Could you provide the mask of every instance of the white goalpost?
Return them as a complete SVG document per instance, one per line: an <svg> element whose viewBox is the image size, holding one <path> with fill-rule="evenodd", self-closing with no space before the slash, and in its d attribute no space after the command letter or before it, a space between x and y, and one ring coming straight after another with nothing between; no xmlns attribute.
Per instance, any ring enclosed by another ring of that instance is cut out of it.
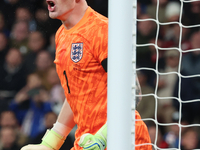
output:
<svg viewBox="0 0 200 150"><path fill-rule="evenodd" d="M133 75L132 58L133 54L132 50L133 48L132 43L133 13L132 4L133 6L133 0L126 0L126 2L123 0L109 0L109 4L108 13L109 21L108 52L108 116L107 114L108 120L108 147L107 145L108 150L123 150L121 149L129 150L133 150L133 146L131 145L132 140L131 129L133 128L134 116L131 121L132 115L131 109L132 105L132 81Z"/></svg>

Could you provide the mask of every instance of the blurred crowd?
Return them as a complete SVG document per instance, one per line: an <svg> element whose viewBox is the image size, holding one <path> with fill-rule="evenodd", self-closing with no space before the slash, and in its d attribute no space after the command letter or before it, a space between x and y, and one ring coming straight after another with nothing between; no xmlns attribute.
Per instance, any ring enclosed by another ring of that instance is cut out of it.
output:
<svg viewBox="0 0 200 150"><path fill-rule="evenodd" d="M200 124L200 120L199 116L200 112L200 76L199 78L200 70L200 1L191 2L187 1L183 2L181 6L181 0L159 0L159 7L157 4L157 0L140 0L137 4L137 17L139 20L137 22L137 44L140 45L150 43L150 46L137 46L137 68L144 68L137 71L138 78L141 85L142 91L143 94L147 94L147 96L143 96L141 103L137 108L143 118L153 118L158 122L146 121L152 142L160 148L177 148L181 147L181 150L200 149L199 133L200 129L198 126L188 127L184 127L190 124ZM152 70L144 69L146 68L150 68ZM193 103L192 100L198 100ZM140 19L148 19L141 21ZM178 125L179 122L182 126Z"/></svg>
<svg viewBox="0 0 200 150"><path fill-rule="evenodd" d="M0 3L0 150L19 150L24 145L31 143L39 144L47 128L52 128L52 127L56 120L62 105L65 99L64 93L57 75L55 66L53 62L55 55L55 34L61 23L59 20L54 20L49 18L46 2L46 0L1 0ZM107 16L108 1L98 0L88 0L88 4L94 9L106 16ZM69 150L73 146L75 127L60 150Z"/></svg>
<svg viewBox="0 0 200 150"><path fill-rule="evenodd" d="M193 75L198 75L200 71L200 33L199 26L193 26L200 24L200 1L195 1L187 3L183 2L183 10L181 13L181 4L179 0L159 0L158 15L157 12L157 0L139 0L137 4L137 19L157 19L157 22L150 20L137 21L137 44L151 43L151 46L143 46L137 47L137 68L145 67L156 69L157 72L145 69L136 72L142 89L142 94L151 94L143 97L141 102L137 109L140 113L142 118L153 118L157 120L158 124L152 121L145 121L148 127L152 143L156 144L159 148L177 148L180 142L182 150L195 149L200 148L199 133L200 129L197 127L181 127L176 124L180 122L183 126L193 123L200 123L199 115L200 111L200 102L189 103L195 99L200 99L200 77L187 77ZM47 128L51 128L56 119L65 98L53 61L55 56L55 33L61 24L60 20L53 20L49 18L45 0L1 0L0 3L0 150L19 150L20 147L28 143L40 143L43 135ZM87 0L88 4L94 9L105 16L108 16L108 0ZM61 149L69 150L73 144L74 136L70 135ZM166 24L161 23L174 22L180 21L181 25L176 23ZM180 72L182 76L178 76L177 72ZM188 51L193 49L197 49L197 51ZM174 123L171 125L165 125L169 123ZM190 29L186 26L192 26Z"/></svg>
<svg viewBox="0 0 200 150"><path fill-rule="evenodd" d="M53 62L55 53L55 43L54 41L55 33L61 24L60 20L53 20L49 18L45 0L1 0L0 3L0 129L0 150L19 150L24 145L30 143L40 143L42 137L47 129L52 127L56 120L59 111L65 98L63 90L56 72L55 66ZM70 149L73 145L74 136L69 136L62 148L63 149Z"/></svg>

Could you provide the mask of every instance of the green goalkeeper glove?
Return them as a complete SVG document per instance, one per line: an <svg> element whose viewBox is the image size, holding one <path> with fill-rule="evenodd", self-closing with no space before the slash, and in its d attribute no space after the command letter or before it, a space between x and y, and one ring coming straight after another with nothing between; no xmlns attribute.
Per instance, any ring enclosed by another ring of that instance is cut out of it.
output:
<svg viewBox="0 0 200 150"><path fill-rule="evenodd" d="M40 144L35 144L37 145L31 144L30 144L26 146L25 146L20 150L59 150L60 148L63 144L65 140L65 137L63 137L54 131L52 130L47 130L47 131L42 140L42 143Z"/></svg>
<svg viewBox="0 0 200 150"><path fill-rule="evenodd" d="M79 143L78 143L80 147L83 147L83 150L104 150L107 146L107 122L106 124L102 126L100 130L94 135L87 133L81 136Z"/></svg>

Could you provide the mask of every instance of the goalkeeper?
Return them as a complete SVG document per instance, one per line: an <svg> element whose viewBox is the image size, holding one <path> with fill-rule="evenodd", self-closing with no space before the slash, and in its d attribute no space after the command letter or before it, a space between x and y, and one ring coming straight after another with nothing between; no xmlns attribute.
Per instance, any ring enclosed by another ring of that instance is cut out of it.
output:
<svg viewBox="0 0 200 150"><path fill-rule="evenodd" d="M84 149L93 150L101 150L106 149L107 143L107 124L106 126L107 118L107 68L108 46L108 19L96 12L90 7L87 5L86 0L47 0L49 15L52 19L57 19L61 20L62 24L56 33L55 41L56 45L56 56L54 62L56 65L57 72L61 82L62 87L64 88L66 99L59 114L58 118L52 129L46 132L42 140L42 143L38 145L29 145L25 146L20 150L59 150L72 128L77 124L77 129L75 135L75 140L73 150L80 150ZM142 123L140 128L136 129L136 136L137 134L137 129L141 136L138 140L138 143L150 143L148 133L146 126ZM137 117L138 113L136 113Z"/></svg>

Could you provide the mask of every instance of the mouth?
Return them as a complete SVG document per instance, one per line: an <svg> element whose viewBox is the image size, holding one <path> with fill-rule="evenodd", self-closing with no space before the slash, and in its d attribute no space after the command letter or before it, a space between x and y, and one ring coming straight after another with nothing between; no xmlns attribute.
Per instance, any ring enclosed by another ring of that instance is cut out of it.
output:
<svg viewBox="0 0 200 150"><path fill-rule="evenodd" d="M48 0L46 1L48 6L48 10L52 12L53 11L55 10L55 5L54 1Z"/></svg>

